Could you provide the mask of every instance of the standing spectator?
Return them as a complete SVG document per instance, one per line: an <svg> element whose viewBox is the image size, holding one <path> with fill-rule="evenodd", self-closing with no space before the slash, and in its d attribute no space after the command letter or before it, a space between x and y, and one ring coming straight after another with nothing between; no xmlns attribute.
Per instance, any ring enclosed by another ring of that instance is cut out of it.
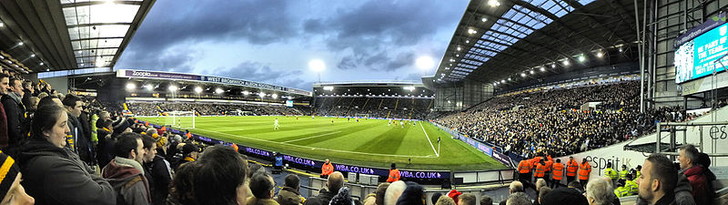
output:
<svg viewBox="0 0 728 205"><path fill-rule="evenodd" d="M25 108L22 102L22 98L23 92L21 82L22 84L22 80L17 78L10 78L9 81L9 86L8 90L4 90L4 94L0 100L4 108L7 120L7 133L9 138L9 142L8 142L10 146L17 147L24 138L25 135L21 132L23 131L22 125L25 121Z"/></svg>
<svg viewBox="0 0 728 205"><path fill-rule="evenodd" d="M692 195L696 204L712 204L713 198L713 193L711 181L706 177L707 168L698 163L699 159L700 153L695 147L694 145L688 144L679 149L679 154L678 159L680 167L679 173L686 176L692 188Z"/></svg>
<svg viewBox="0 0 728 205"><path fill-rule="evenodd" d="M84 129L84 125L81 124L83 123L79 118L83 111L83 101L79 98L74 95L68 94L62 101L63 104L67 111L69 118L69 124L70 132L68 141L67 146L68 147L79 155L82 161L86 162L87 164L91 166L95 164L92 159L92 147L90 139L90 136L85 136L86 131Z"/></svg>
<svg viewBox="0 0 728 205"><path fill-rule="evenodd" d="M146 153L143 147L143 141L141 135L134 133L125 133L119 136L115 144L114 151L116 156L108 165L103 168L101 173L104 178L108 179L117 192L117 204L150 204L151 200L148 180L145 176L145 171L142 165Z"/></svg>
<svg viewBox="0 0 728 205"><path fill-rule="evenodd" d="M178 204L246 204L249 193L248 185L245 183L249 172L246 165L246 159L231 148L226 146L217 145L207 148L201 158L197 161L184 164L180 166L175 175L170 191L170 197L169 201Z"/></svg>
<svg viewBox="0 0 728 205"><path fill-rule="evenodd" d="M407 187L403 192L401 196L398 199L396 204L399 205L425 205L425 197L424 188L418 184L414 182L406 182L407 186Z"/></svg>
<svg viewBox="0 0 728 205"><path fill-rule="evenodd" d="M476 205L477 200L475 195L471 193L466 193L459 196L459 198L458 205Z"/></svg>
<svg viewBox="0 0 728 205"><path fill-rule="evenodd" d="M34 204L35 200L34 198L28 195L23 187L20 183L22 178L22 175L18 166L13 158L8 155L4 153L0 152L0 165L6 169L0 169L0 190L0 199L3 204L9 204L16 205L14 204L24 205L28 204L30 205Z"/></svg>
<svg viewBox="0 0 728 205"><path fill-rule="evenodd" d="M157 150L156 154L153 158L151 163L148 165L150 169L151 175L153 179L152 183L152 187L156 187L152 191L152 200L153 204L157 205L165 204L166 199L169 192L168 188L173 178L172 171L170 164L164 157L167 150L169 146L167 143L167 137L160 137L156 143Z"/></svg>
<svg viewBox="0 0 728 205"><path fill-rule="evenodd" d="M9 145L8 126L8 121L6 112L4 108L5 107L1 100L0 101L0 148L6 149L5 148ZM5 74L1 73L0 74L0 95L4 95L9 92L9 76Z"/></svg>
<svg viewBox="0 0 728 205"><path fill-rule="evenodd" d="M99 142L97 146L97 161L99 162L99 166L102 167L106 166L114 157L113 152L114 142L113 144L114 139L112 136L114 135L114 131L111 120L105 120L99 119L96 124L97 128L97 134L99 138Z"/></svg>
<svg viewBox="0 0 728 205"><path fill-rule="evenodd" d="M21 170L25 178L22 183L30 195L35 197L37 204L116 204L116 195L112 186L105 180L95 174L93 170L80 160L78 155L64 148L66 144L66 133L70 132L67 125L68 116L62 107L51 105L40 107L36 113L31 125L32 134L28 143L22 145L19 159Z"/></svg>
<svg viewBox="0 0 728 205"><path fill-rule="evenodd" d="M652 154L644 161L642 169L642 174L640 179L638 179L639 191L639 198L649 205L663 205L672 204L675 202L674 189L677 183L678 175L677 171L670 160L665 156L661 154Z"/></svg>
<svg viewBox="0 0 728 205"><path fill-rule="evenodd" d="M156 179L152 174L152 162L155 157L157 153L157 145L155 139L147 135L141 135L142 140L143 144L144 154L142 162L142 166L144 170L144 176L148 182L150 194L150 198L152 199L152 203L154 203L153 198L154 193L158 191L158 189L168 189L165 187L159 187L155 186L156 184Z"/></svg>
<svg viewBox="0 0 728 205"><path fill-rule="evenodd" d="M280 190L276 199L279 204L284 205L298 205L302 203L303 199L299 191L299 186L300 180L298 176L294 174L290 174L285 177L284 182L284 187Z"/></svg>
<svg viewBox="0 0 728 205"><path fill-rule="evenodd" d="M247 205L279 205L273 198L275 183L272 177L266 172L257 172L252 176L249 187L253 196L247 200Z"/></svg>

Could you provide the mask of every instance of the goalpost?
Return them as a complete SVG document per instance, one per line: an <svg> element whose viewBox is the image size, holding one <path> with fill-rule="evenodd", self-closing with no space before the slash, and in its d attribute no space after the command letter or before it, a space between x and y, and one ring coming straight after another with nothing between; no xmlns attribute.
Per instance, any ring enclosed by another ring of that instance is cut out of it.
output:
<svg viewBox="0 0 728 205"><path fill-rule="evenodd" d="M191 111L171 111L167 112L167 116L165 116L165 125L167 125L178 128L190 128L194 129L196 126L196 119L195 111L193 110Z"/></svg>

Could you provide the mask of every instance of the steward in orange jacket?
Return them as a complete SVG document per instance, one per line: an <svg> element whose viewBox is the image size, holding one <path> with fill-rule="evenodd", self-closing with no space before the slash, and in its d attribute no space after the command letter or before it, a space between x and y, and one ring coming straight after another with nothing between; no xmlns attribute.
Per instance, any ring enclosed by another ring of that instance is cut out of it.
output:
<svg viewBox="0 0 728 205"><path fill-rule="evenodd" d="M528 183L526 182L530 182L531 178L531 176L532 164L530 159L524 159L520 161L518 167L519 176L519 180L522 184L527 185Z"/></svg>
<svg viewBox="0 0 728 205"><path fill-rule="evenodd" d="M574 159L573 157L568 157L570 158L568 162L567 163L566 173L567 179L567 184L575 180L575 177L579 167L578 163Z"/></svg>
<svg viewBox="0 0 728 205"><path fill-rule="evenodd" d="M578 173L580 182L582 185L582 187L585 187L589 179L590 172L592 171L592 167L591 165L586 158L585 158L580 166L579 175Z"/></svg>
<svg viewBox="0 0 728 205"><path fill-rule="evenodd" d="M392 162L391 167L387 181L388 182L390 183L393 182L400 180L400 173L398 169L396 169L396 164Z"/></svg>
<svg viewBox="0 0 728 205"><path fill-rule="evenodd" d="M329 159L326 159L324 164L323 165L321 169L321 176L322 178L326 178L331 174L334 172L334 168Z"/></svg>
<svg viewBox="0 0 728 205"><path fill-rule="evenodd" d="M546 169L545 163L542 160L541 162L537 164L535 171L534 177L537 178L544 178Z"/></svg>
<svg viewBox="0 0 728 205"><path fill-rule="evenodd" d="M556 164L555 162L552 166L552 188L558 188L561 184L564 174L564 168L565 168L560 159L556 159Z"/></svg>

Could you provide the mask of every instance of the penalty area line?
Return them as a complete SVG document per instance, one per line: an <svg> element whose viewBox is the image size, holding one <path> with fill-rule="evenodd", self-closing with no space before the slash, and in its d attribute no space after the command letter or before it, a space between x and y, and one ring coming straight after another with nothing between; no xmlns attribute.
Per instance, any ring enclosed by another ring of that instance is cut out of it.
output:
<svg viewBox="0 0 728 205"><path fill-rule="evenodd" d="M422 125L422 123L419 123L419 124L423 131L426 137L426 138L431 146L432 149L436 156L439 157L439 153L437 153L436 149L435 149L433 144L430 139L429 136Z"/></svg>

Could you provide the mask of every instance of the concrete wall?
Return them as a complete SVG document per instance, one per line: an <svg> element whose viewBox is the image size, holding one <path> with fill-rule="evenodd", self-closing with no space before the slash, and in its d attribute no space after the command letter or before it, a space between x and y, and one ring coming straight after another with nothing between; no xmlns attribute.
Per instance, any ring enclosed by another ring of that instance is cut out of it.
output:
<svg viewBox="0 0 728 205"><path fill-rule="evenodd" d="M64 77L47 78L41 80L43 80L50 84L52 87L54 89L61 93L66 94L68 93L69 89L69 82L68 77Z"/></svg>

